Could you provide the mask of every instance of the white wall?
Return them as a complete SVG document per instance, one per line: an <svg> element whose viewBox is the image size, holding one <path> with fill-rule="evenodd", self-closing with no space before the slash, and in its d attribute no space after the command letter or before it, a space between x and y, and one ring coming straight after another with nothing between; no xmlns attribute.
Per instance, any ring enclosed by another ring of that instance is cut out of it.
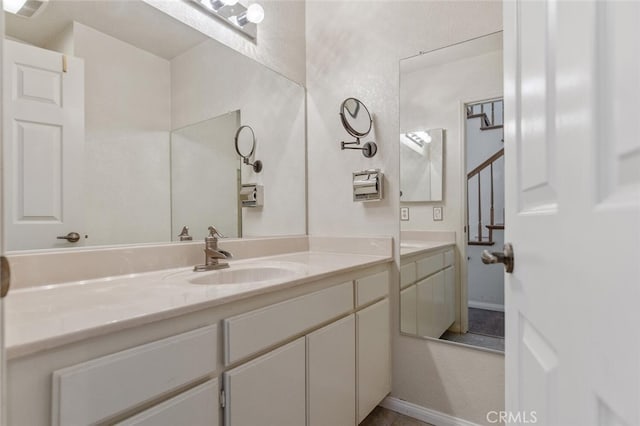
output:
<svg viewBox="0 0 640 426"><path fill-rule="evenodd" d="M264 187L264 208L243 208L243 236L306 234L305 141L305 89L249 58L238 54L214 41L207 41L171 60L173 128L179 128L235 110L240 110L240 122L253 128L257 140L254 158L263 162L263 171L254 174L250 166L242 165L242 183L261 183ZM229 146L233 146L233 139L228 139Z"/></svg>
<svg viewBox="0 0 640 426"><path fill-rule="evenodd" d="M256 40L252 40L225 24L205 14L196 8L182 1L152 0L142 0L147 3L248 57L252 58L272 69L301 84L305 83L305 0L259 0L265 11L264 21L258 25L258 35Z"/></svg>
<svg viewBox="0 0 640 426"><path fill-rule="evenodd" d="M398 135L399 59L428 50L496 31L501 29L501 4L497 2L431 1L427 2L357 1L308 1L306 9L307 79L308 99L309 227L311 235L392 235L399 239L399 160ZM485 415L488 410L501 410L504 406L504 356L432 340L423 340L399 335L398 279L395 275L392 288L394 344L393 395L419 405L480 423L486 423ZM347 137L338 117L338 109L343 99L350 96L360 98L374 115L374 133L367 140L375 140L379 145L379 153L372 159L366 159L356 151L340 151L339 142ZM387 175L386 200L365 205L352 202L350 180L352 171L379 166Z"/></svg>
<svg viewBox="0 0 640 426"><path fill-rule="evenodd" d="M87 244L119 244L170 241L170 204L169 133L171 126L170 81L170 65L168 61L79 23L73 23L73 41L74 55L85 60L85 84L86 174L85 185Z"/></svg>

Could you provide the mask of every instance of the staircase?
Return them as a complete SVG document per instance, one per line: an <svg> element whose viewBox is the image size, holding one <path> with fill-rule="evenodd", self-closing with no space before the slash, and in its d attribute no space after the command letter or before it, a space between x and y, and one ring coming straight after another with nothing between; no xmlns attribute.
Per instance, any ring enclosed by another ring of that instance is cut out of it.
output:
<svg viewBox="0 0 640 426"><path fill-rule="evenodd" d="M491 130L503 128L503 99L487 102L467 105L466 110L466 115L467 119L476 118L481 118L481 130Z"/></svg>
<svg viewBox="0 0 640 426"><path fill-rule="evenodd" d="M495 230L504 230L504 223L495 223L494 194L494 163L499 159L504 156L504 147L496 152L467 174L467 241L469 245L473 245L490 246L495 244L493 238ZM467 119L480 118L480 130L484 131L503 128L503 102L502 99L483 103L467 105L466 110ZM490 200L489 219L487 224L483 223L482 213L483 209L482 200L482 194L481 173L490 173ZM476 234L473 238L469 220L469 211L472 206L468 198L470 182L475 178L477 182L477 224L474 224ZM488 233L483 232L485 227ZM503 137L500 141L504 142Z"/></svg>

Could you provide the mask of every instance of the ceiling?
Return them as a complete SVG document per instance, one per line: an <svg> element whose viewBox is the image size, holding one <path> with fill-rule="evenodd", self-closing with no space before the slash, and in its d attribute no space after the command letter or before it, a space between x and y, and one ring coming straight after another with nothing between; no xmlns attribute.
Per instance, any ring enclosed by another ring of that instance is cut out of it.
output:
<svg viewBox="0 0 640 426"><path fill-rule="evenodd" d="M46 46L50 40L60 33L74 21L79 22L165 59L171 59L194 46L208 39L206 35L176 20L142 1L122 0L50 0L43 10L29 19L5 12L6 34L11 37L16 38L37 46Z"/></svg>

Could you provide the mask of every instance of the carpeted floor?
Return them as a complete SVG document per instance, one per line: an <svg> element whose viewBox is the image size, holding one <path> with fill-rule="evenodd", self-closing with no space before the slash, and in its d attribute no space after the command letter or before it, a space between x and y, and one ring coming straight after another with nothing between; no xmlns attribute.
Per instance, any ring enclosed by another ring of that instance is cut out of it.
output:
<svg viewBox="0 0 640 426"><path fill-rule="evenodd" d="M395 412L379 406L377 406L363 421L359 426L434 426L429 424Z"/></svg>
<svg viewBox="0 0 640 426"><path fill-rule="evenodd" d="M505 332L505 323L504 312L493 311L489 310L473 308L468 308L469 328L469 333L478 334L495 337L504 338Z"/></svg>

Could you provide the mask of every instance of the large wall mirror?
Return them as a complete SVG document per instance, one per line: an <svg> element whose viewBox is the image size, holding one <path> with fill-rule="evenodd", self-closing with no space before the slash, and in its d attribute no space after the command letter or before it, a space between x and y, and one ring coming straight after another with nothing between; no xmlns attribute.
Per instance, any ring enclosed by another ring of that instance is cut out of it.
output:
<svg viewBox="0 0 640 426"><path fill-rule="evenodd" d="M177 241L182 226L188 226L195 241L205 236L208 225L215 225L225 236L244 237L305 234L306 230L305 193L305 91L300 85L210 38L140 0L78 1L50 0L44 9L28 18L5 12L4 145L3 173L5 246L9 251ZM262 161L264 169L256 174L234 151L234 134L241 125L251 125L257 138L254 156ZM264 206L243 209L238 202L240 184L252 183L264 186ZM193 7L185 2L179 7ZM202 20L212 19L203 13Z"/></svg>
<svg viewBox="0 0 640 426"><path fill-rule="evenodd" d="M470 345L496 351L504 351L504 269L493 265L484 265L481 261L482 250L501 251L504 240L504 190L502 33L496 33L400 60L400 174L402 195L400 199L401 254L400 321L402 334Z"/></svg>

